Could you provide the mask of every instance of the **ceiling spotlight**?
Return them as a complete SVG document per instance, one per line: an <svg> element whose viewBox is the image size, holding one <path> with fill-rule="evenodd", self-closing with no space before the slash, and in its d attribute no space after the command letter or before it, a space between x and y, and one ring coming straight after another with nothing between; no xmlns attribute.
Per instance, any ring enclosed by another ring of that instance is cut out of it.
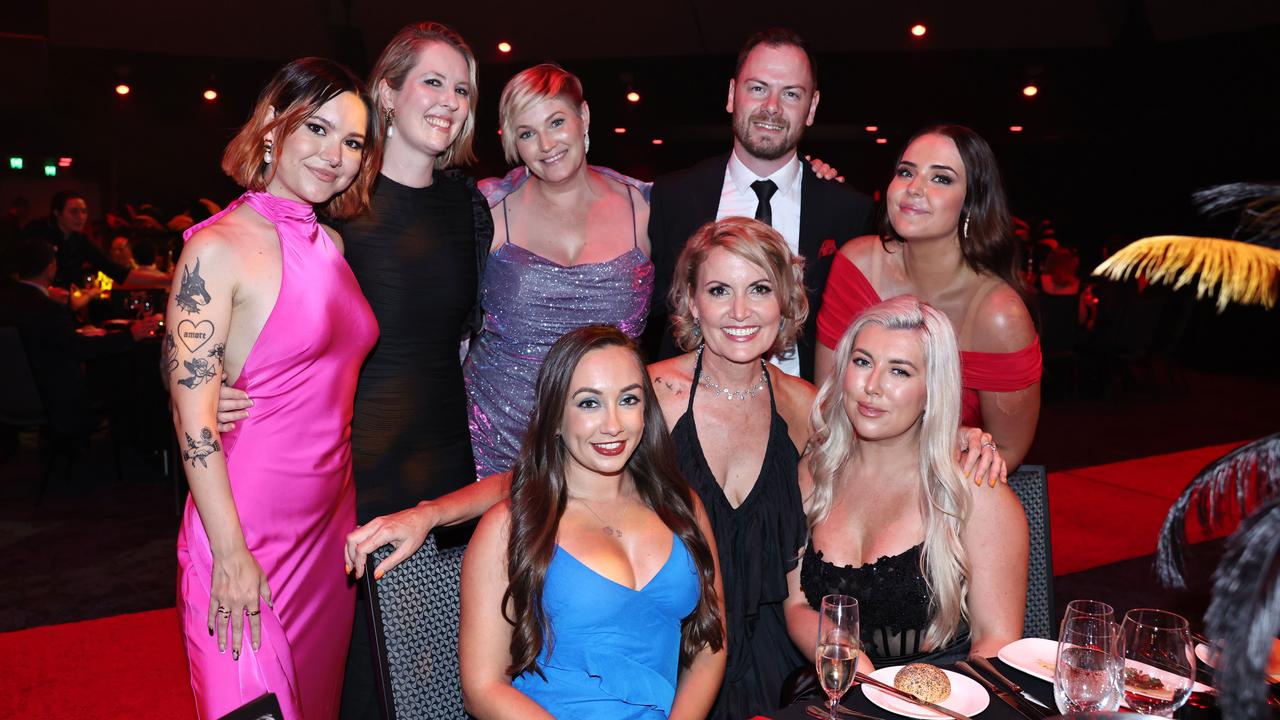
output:
<svg viewBox="0 0 1280 720"><path fill-rule="evenodd" d="M922 24L915 24L910 28L910 32L913 36L918 37L923 37L927 32L927 27Z"/></svg>
<svg viewBox="0 0 1280 720"><path fill-rule="evenodd" d="M874 125L868 125L863 129L869 133L874 133L879 130L878 126Z"/></svg>
<svg viewBox="0 0 1280 720"><path fill-rule="evenodd" d="M1022 94L1027 97L1033 97L1037 95L1039 91L1037 86L1033 84L1027 84L1022 90Z"/></svg>
<svg viewBox="0 0 1280 720"><path fill-rule="evenodd" d="M664 140L660 138L655 138L651 141L653 145L662 145L664 142Z"/></svg>
<svg viewBox="0 0 1280 720"><path fill-rule="evenodd" d="M115 86L115 91L118 95L123 96L127 95L132 91L129 85L122 83Z"/></svg>
<svg viewBox="0 0 1280 720"><path fill-rule="evenodd" d="M215 101L218 97L218 92L214 89L210 88L203 91L203 98L208 101Z"/></svg>
<svg viewBox="0 0 1280 720"><path fill-rule="evenodd" d="M878 137L875 141L876 144L881 145L887 144L887 139L883 137Z"/></svg>
<svg viewBox="0 0 1280 720"><path fill-rule="evenodd" d="M617 134L626 134L628 128L622 127L616 127L612 130Z"/></svg>
<svg viewBox="0 0 1280 720"><path fill-rule="evenodd" d="M1009 131L1015 133L1019 133L1023 131L1023 126L1019 125L1012 125L1009 127Z"/></svg>
<svg viewBox="0 0 1280 720"><path fill-rule="evenodd" d="M512 46L509 42L503 41L498 43L497 48L500 53L507 54L513 50Z"/></svg>
<svg viewBox="0 0 1280 720"><path fill-rule="evenodd" d="M632 103L638 103L641 98L639 93L634 91L629 91L626 95L627 100Z"/></svg>

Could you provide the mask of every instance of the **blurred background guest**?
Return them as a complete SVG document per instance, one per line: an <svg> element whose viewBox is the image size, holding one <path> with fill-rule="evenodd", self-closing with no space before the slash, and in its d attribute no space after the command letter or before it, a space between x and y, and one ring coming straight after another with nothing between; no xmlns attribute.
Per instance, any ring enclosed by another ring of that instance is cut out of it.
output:
<svg viewBox="0 0 1280 720"><path fill-rule="evenodd" d="M72 285L85 286L91 284L100 271L120 285L164 287L169 284L172 275L144 270L136 270L117 262L91 241L85 230L88 219L88 207L84 197L73 190L63 190L53 196L50 216L30 222L23 231L23 236L43 239L55 247L58 261L58 274L52 284L69 289Z"/></svg>

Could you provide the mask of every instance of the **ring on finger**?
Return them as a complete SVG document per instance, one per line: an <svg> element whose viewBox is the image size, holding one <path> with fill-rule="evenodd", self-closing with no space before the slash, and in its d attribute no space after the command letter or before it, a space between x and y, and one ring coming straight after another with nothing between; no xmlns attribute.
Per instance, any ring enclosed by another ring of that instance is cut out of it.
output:
<svg viewBox="0 0 1280 720"><path fill-rule="evenodd" d="M217 614L223 614L230 615L230 610L224 606L219 605L216 610Z"/></svg>
<svg viewBox="0 0 1280 720"><path fill-rule="evenodd" d="M993 450L998 450L997 446L994 442L990 441L986 441L981 444L983 448L989 447Z"/></svg>
<svg viewBox="0 0 1280 720"><path fill-rule="evenodd" d="M248 610L247 613L251 617L260 615L260 610Z"/></svg>

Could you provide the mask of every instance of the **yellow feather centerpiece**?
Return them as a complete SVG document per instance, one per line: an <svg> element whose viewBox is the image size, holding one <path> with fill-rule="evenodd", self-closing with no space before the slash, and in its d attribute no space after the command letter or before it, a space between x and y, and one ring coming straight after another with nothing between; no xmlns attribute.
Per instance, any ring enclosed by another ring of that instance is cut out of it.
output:
<svg viewBox="0 0 1280 720"><path fill-rule="evenodd" d="M1092 274L1120 281L1137 274L1144 275L1151 283L1172 284L1175 290L1191 283L1198 274L1197 299L1217 293L1217 309L1221 314L1232 301L1244 304L1260 304L1271 310L1275 305L1280 284L1280 250L1227 239L1168 235L1144 238L1127 245L1097 267Z"/></svg>

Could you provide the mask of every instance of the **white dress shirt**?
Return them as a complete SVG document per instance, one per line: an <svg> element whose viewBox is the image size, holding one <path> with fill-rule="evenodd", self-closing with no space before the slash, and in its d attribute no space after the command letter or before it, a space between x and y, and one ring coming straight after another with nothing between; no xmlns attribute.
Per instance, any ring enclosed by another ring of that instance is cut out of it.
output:
<svg viewBox="0 0 1280 720"><path fill-rule="evenodd" d="M754 218L760 200L750 185L758 180L771 179L778 188L771 199L772 226L781 234L793 253L798 254L799 243L802 177L802 164L795 154L788 163L766 178L758 177L739 160L735 151L731 153L727 166L716 219L734 216ZM800 373L798 349L793 349L789 354L772 357L773 362L786 373L798 377Z"/></svg>

